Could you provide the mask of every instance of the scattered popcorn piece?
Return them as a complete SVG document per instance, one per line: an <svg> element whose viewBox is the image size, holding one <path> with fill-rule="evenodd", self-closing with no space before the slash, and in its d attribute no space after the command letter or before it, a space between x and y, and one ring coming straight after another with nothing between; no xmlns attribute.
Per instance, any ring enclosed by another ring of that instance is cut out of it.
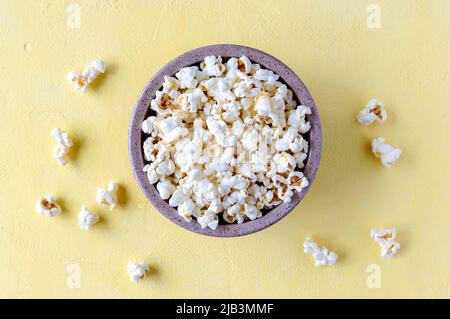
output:
<svg viewBox="0 0 450 319"><path fill-rule="evenodd" d="M386 121L387 117L387 113L382 102L375 99L371 99L367 104L366 107L362 110L360 112L357 117L358 122L362 124L363 125L368 125L376 121L380 123L384 123Z"/></svg>
<svg viewBox="0 0 450 319"><path fill-rule="evenodd" d="M57 145L54 151L54 157L58 162L60 165L64 166L67 162L68 161L67 156L69 150L73 145L73 144L67 133L63 131L59 128L54 128L51 132L51 134L54 138L57 144Z"/></svg>
<svg viewBox="0 0 450 319"><path fill-rule="evenodd" d="M113 209L117 204L117 194L118 184L112 181L108 184L108 188L106 190L100 187L97 188L97 193L96 202L100 205L107 207L109 210L113 210Z"/></svg>
<svg viewBox="0 0 450 319"><path fill-rule="evenodd" d="M72 85L75 89L79 91L84 93L92 82L97 78L100 73L104 73L106 69L106 63L100 60L95 60L85 68L81 74L76 71L72 71L67 75L67 79Z"/></svg>
<svg viewBox="0 0 450 319"><path fill-rule="evenodd" d="M189 198L187 198L179 205L177 210L179 215L182 217L188 222L192 220L192 215L194 215L196 210L196 207L193 201ZM171 200L173 197L172 195L172 197Z"/></svg>
<svg viewBox="0 0 450 319"><path fill-rule="evenodd" d="M307 115L311 114L311 112L310 108L302 105L299 105L295 110L291 110L289 114L288 120L288 124L292 126L293 127L298 128L301 133L305 133L310 130L311 126L309 122L305 120L305 115Z"/></svg>
<svg viewBox="0 0 450 319"><path fill-rule="evenodd" d="M394 162L399 159L399 158L401 154L401 150L397 148L395 148L391 145L389 144L385 144L385 139L381 137L377 138L372 139L372 151L375 156L381 160L382 164L386 167L391 167Z"/></svg>
<svg viewBox="0 0 450 319"><path fill-rule="evenodd" d="M400 243L395 241L396 235L396 228L380 230L371 230L371 237L380 245L381 249L381 257L392 258L397 252L400 248Z"/></svg>
<svg viewBox="0 0 450 319"><path fill-rule="evenodd" d="M304 249L304 253L312 255L315 261L315 266L334 265L336 262L338 257L335 252L328 251L328 250L324 245L321 249L315 242L312 242L310 238L307 238L303 244Z"/></svg>
<svg viewBox="0 0 450 319"><path fill-rule="evenodd" d="M129 275L132 282L137 284L141 279L144 279L145 275L145 273L149 270L149 266L147 263L143 262L130 262L127 267L127 271Z"/></svg>
<svg viewBox="0 0 450 319"><path fill-rule="evenodd" d="M95 224L99 221L99 216L96 214L89 211L87 207L83 206L78 216L79 225L82 230L86 230L90 229L91 226Z"/></svg>
<svg viewBox="0 0 450 319"><path fill-rule="evenodd" d="M52 217L58 214L61 210L60 206L56 203L56 197L52 195L46 195L48 196L40 197L39 199L35 207L36 207L36 211L40 214L48 217Z"/></svg>
<svg viewBox="0 0 450 319"><path fill-rule="evenodd" d="M161 198L167 201L187 223L194 219L202 228L217 229L222 220L229 223L241 223L262 217L264 210L290 201L295 192L302 192L308 185L308 181L301 171L308 156L309 145L305 135L312 128L308 118L312 113L310 108L296 101L292 91L279 81L279 75L251 62L246 56L227 58L208 56L198 65L182 68L174 76L166 76L150 105L152 114L142 122L142 132L147 135L142 145L144 157L147 162L143 169L150 183L154 184Z"/></svg>

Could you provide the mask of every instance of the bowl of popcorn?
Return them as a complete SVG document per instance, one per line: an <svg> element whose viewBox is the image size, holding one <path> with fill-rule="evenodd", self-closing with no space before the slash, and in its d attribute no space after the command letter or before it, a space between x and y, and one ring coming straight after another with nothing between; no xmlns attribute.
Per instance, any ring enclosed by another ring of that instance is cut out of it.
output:
<svg viewBox="0 0 450 319"><path fill-rule="evenodd" d="M263 229L277 222L295 208L307 193L317 172L321 158L322 134L319 115L311 94L298 76L288 67L277 59L259 50L237 45L212 45L192 50L172 60L156 73L146 85L138 100L132 115L129 133L129 150L132 167L140 188L156 209L173 222L188 230L209 236L230 237L246 235Z"/></svg>

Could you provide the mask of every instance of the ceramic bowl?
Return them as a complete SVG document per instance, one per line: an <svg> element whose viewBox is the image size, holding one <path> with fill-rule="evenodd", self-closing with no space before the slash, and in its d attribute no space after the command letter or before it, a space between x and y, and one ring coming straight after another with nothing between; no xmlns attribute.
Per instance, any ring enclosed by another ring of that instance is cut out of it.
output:
<svg viewBox="0 0 450 319"><path fill-rule="evenodd" d="M140 187L147 198L160 213L179 226L193 232L209 236L224 237L233 237L245 235L259 231L272 225L284 217L296 207L306 195L312 185L320 163L322 146L322 133L320 120L317 108L309 91L302 81L290 68L274 57L257 49L238 45L219 44L198 48L180 55L168 63L153 76L144 88L133 111L129 130L129 153L134 174ZM309 182L309 186L300 193L295 191L290 203L283 203L266 212L261 218L251 221L247 221L241 224L220 224L216 230L207 228L203 229L194 219L189 223L177 214L177 209L169 206L168 201L161 199L154 185L150 184L143 169L145 162L142 149L143 143L146 137L141 130L141 124L153 111L149 109L150 102L155 96L155 92L162 87L164 75L173 75L181 68L193 65L197 65L207 56L220 56L225 59L245 55L254 63L258 63L263 67L273 71L280 76L280 81L284 82L293 92L297 101L307 106L312 110L312 114L307 117L311 124L311 130L305 135L309 142L309 153L303 171Z"/></svg>

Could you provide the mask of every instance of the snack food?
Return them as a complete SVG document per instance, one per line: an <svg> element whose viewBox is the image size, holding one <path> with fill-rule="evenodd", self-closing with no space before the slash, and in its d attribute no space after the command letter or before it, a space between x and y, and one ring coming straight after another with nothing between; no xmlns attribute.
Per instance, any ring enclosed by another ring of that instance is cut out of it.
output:
<svg viewBox="0 0 450 319"><path fill-rule="evenodd" d="M92 212L85 206L84 205L78 215L78 217L79 225L82 230L86 230L90 229L91 226L95 224L99 221L99 216L96 214Z"/></svg>
<svg viewBox="0 0 450 319"><path fill-rule="evenodd" d="M41 215L48 217L52 217L60 213L61 209L61 207L57 204L56 199L56 197L52 195L46 195L48 196L40 197L35 207L37 212Z"/></svg>
<svg viewBox="0 0 450 319"><path fill-rule="evenodd" d="M384 105L382 102L375 99L371 99L367 104L363 110L361 110L357 117L358 122L363 125L369 125L374 122L376 121L380 123L384 123L387 119L387 113L385 110Z"/></svg>
<svg viewBox="0 0 450 319"><path fill-rule="evenodd" d="M380 158L381 163L386 167L390 167L399 159L402 152L400 148L395 148L391 145L385 143L385 139L383 137L379 137L373 139L371 143L372 149L373 154L378 158Z"/></svg>
<svg viewBox="0 0 450 319"><path fill-rule="evenodd" d="M78 91L84 93L92 82L97 78L100 73L104 73L106 69L106 63L100 60L95 60L88 65L83 71L82 74L76 71L72 71L68 73L67 78L68 82Z"/></svg>
<svg viewBox="0 0 450 319"><path fill-rule="evenodd" d="M307 136L302 136L312 128L306 117L311 113L310 108L297 103L291 90L279 80L279 76L250 62L245 56L222 61L221 57L209 56L198 66L192 66L179 70L174 77L166 76L161 88L151 102L151 109L153 113L142 122L142 131L148 135L143 144L144 157L149 163L143 167L151 184L155 184L161 198L168 200L171 207L178 207L178 213L188 222L194 217L202 227L217 228L221 216L222 221L240 223L262 217L263 211L285 202L289 202L295 191L300 191L308 186L308 181L301 171L308 152Z"/></svg>
<svg viewBox="0 0 450 319"><path fill-rule="evenodd" d="M400 248L400 243L395 241L396 237L396 228L388 229L379 230L371 229L371 237L378 243L381 248L381 257L392 258L397 252Z"/></svg>
<svg viewBox="0 0 450 319"><path fill-rule="evenodd" d="M73 146L73 142L72 141L69 137L67 133L63 131L59 128L54 128L51 132L51 134L54 138L57 144L57 145L54 150L54 157L62 167L63 166L68 163L67 162L68 160L67 155L69 151L69 149Z"/></svg>
<svg viewBox="0 0 450 319"><path fill-rule="evenodd" d="M97 192L96 201L98 204L107 208L112 211L117 204L117 196L118 184L113 181L111 181L108 185L107 189L106 189L99 187L97 188Z"/></svg>
<svg viewBox="0 0 450 319"><path fill-rule="evenodd" d="M145 273L149 270L149 266L147 263L143 262L130 262L127 267L127 271L131 281L134 283L137 283L145 277Z"/></svg>
<svg viewBox="0 0 450 319"><path fill-rule="evenodd" d="M307 238L303 244L304 249L304 253L312 255L315 261L315 266L317 266L334 265L337 261L338 256L333 252L328 250L325 246L319 247L317 243L311 241L311 238Z"/></svg>

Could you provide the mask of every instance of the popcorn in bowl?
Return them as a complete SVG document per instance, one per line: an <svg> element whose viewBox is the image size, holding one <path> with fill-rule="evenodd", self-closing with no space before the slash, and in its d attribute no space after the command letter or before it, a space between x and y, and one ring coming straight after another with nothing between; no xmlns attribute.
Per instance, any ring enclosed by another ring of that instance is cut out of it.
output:
<svg viewBox="0 0 450 319"><path fill-rule="evenodd" d="M361 110L357 117L357 120L360 124L365 125L369 125L374 122L376 121L380 123L384 123L387 119L387 113L385 110L384 105L382 102L375 99L371 99L367 104L363 110Z"/></svg>
<svg viewBox="0 0 450 319"><path fill-rule="evenodd" d="M94 60L84 69L82 73L80 73L77 71L72 71L68 73L67 78L68 82L78 91L83 93L87 90L90 85L100 74L105 72L106 68L106 63L100 60Z"/></svg>
<svg viewBox="0 0 450 319"><path fill-rule="evenodd" d="M129 262L127 266L127 271L131 281L136 284L140 281L144 279L146 273L149 269L149 265L145 262Z"/></svg>
<svg viewBox="0 0 450 319"><path fill-rule="evenodd" d="M396 228L386 229L379 230L371 229L371 237L378 243L381 248L381 256L389 259L393 257L397 253L400 248L400 244L396 240Z"/></svg>
<svg viewBox="0 0 450 319"><path fill-rule="evenodd" d="M311 113L311 109L297 102L291 90L279 80L279 76L272 71L252 63L247 57L231 58L224 62L221 57L207 56L201 64L180 69L174 76L165 76L161 88L156 93L150 104L151 114L141 123L145 139L142 146L144 158L147 163L144 168L150 183L155 185L162 199L167 200L170 206L176 207L179 215L189 223L194 218L202 228L216 229L220 223L241 223L262 217L265 211L285 202L289 202L295 191L300 192L310 184L302 172L309 148L308 137L311 126L307 118Z"/></svg>
<svg viewBox="0 0 450 319"><path fill-rule="evenodd" d="M60 213L61 209L59 205L56 201L56 197L52 195L48 195L46 196L40 197L38 201L35 206L37 212L41 215L48 217L52 217Z"/></svg>
<svg viewBox="0 0 450 319"><path fill-rule="evenodd" d="M98 187L97 190L96 202L100 205L112 210L116 207L118 200L117 201L117 196L118 184L113 181L110 181L107 188L105 189L101 187Z"/></svg>
<svg viewBox="0 0 450 319"><path fill-rule="evenodd" d="M381 163L386 167L390 167L400 158L402 151L398 148L394 148L392 145L385 143L385 139L383 137L379 137L373 139L371 143L372 149L372 153L378 158L380 158Z"/></svg>
<svg viewBox="0 0 450 319"><path fill-rule="evenodd" d="M310 254L314 257L315 265L317 267L328 265L332 265L336 264L338 257L336 253L332 251L329 251L327 247L323 246L321 248L318 244L314 242L309 237L303 242L304 254Z"/></svg>

